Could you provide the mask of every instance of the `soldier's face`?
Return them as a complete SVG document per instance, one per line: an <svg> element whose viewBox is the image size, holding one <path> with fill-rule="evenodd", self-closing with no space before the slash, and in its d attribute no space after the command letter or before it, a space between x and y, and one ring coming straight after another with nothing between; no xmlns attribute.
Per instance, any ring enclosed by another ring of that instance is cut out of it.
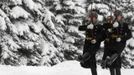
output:
<svg viewBox="0 0 134 75"><path fill-rule="evenodd" d="M97 19L98 18L94 17L92 19L94 24L97 20Z"/></svg>
<svg viewBox="0 0 134 75"><path fill-rule="evenodd" d="M89 16L88 21L91 21L91 18Z"/></svg>
<svg viewBox="0 0 134 75"><path fill-rule="evenodd" d="M107 18L107 21L110 23L112 23L113 18L110 16Z"/></svg>
<svg viewBox="0 0 134 75"><path fill-rule="evenodd" d="M117 16L117 21L121 21L123 17L121 16Z"/></svg>

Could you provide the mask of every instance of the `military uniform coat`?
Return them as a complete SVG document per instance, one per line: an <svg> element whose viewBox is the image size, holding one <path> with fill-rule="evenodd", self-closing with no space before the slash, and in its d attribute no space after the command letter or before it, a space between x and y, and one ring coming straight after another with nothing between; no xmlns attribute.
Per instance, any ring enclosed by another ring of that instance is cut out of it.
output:
<svg viewBox="0 0 134 75"><path fill-rule="evenodd" d="M81 64L82 67L87 68L96 68L96 60L95 55L100 46L100 44L103 38L102 37L101 32L102 34L102 29L103 29L102 25L98 24L96 24L95 26L94 24L94 29L90 30L92 29L87 29L87 25L81 26L80 25L79 30L84 31L85 31L86 35L85 43L83 49L83 53L84 55L87 51L89 54L90 57L91 55L90 59L89 59L85 62L83 63L85 64ZM91 39L95 39L97 42L94 44L91 43Z"/></svg>
<svg viewBox="0 0 134 75"><path fill-rule="evenodd" d="M128 28L128 24L126 23L119 23L118 21L119 25L117 28L113 28L111 24L107 23L106 22L103 26L104 28L104 33L105 31L104 35L105 39L104 46L104 53L103 60L105 60L107 56L111 56L110 57L114 54L117 53L119 55L117 59L113 62L111 66L108 67L113 68L121 68L121 59L120 55L124 49L126 44L126 41L132 37L130 29ZM116 38L119 37L121 38L121 41L119 42L116 41Z"/></svg>

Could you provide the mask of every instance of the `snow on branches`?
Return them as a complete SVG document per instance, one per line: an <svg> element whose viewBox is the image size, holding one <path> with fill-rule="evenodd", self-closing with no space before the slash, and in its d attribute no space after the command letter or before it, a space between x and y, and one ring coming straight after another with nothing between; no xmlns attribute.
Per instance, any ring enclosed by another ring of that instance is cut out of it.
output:
<svg viewBox="0 0 134 75"><path fill-rule="evenodd" d="M11 17L16 19L21 17L27 19L30 15L30 13L29 13L22 8L23 7L17 6L13 8L12 9L10 13L10 15Z"/></svg>

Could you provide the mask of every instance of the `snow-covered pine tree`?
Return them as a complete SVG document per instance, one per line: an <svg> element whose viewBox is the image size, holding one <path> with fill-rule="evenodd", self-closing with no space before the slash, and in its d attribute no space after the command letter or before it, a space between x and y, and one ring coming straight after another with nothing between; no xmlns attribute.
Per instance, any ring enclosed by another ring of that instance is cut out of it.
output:
<svg viewBox="0 0 134 75"><path fill-rule="evenodd" d="M79 52L81 52L83 44L82 46L82 44L84 40L84 35L81 33L79 33L78 28L78 26L82 25L82 21L85 16L86 11L85 10L85 3L77 0L53 0L56 1L52 3L55 5L51 6L50 10L56 15L56 18L60 20L61 22L62 20L64 31L65 29L64 37L63 42L64 40L62 47L64 49L62 49L65 59L70 60L71 60L75 59Z"/></svg>
<svg viewBox="0 0 134 75"><path fill-rule="evenodd" d="M60 45L61 47L63 36L64 30L61 26L63 25L59 22L58 22L54 14L48 10L45 6L45 1L43 0L8 0L8 1L1 4L0 5L0 34L1 58L1 64L10 65L46 65L50 66L58 63L62 61L63 61L63 55L59 53L61 52Z"/></svg>

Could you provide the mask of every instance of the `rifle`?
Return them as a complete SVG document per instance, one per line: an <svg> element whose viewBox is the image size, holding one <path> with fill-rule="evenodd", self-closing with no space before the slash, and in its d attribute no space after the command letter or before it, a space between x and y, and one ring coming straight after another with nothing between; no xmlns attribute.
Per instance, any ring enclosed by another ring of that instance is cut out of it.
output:
<svg viewBox="0 0 134 75"><path fill-rule="evenodd" d="M105 60L103 61L101 65L103 69L104 68L105 68L112 65L118 57L119 55L116 53L111 56L112 57L107 56Z"/></svg>
<svg viewBox="0 0 134 75"><path fill-rule="evenodd" d="M89 68L88 62L89 64L88 59L89 61L91 57L89 53L87 52L85 53L84 54L79 56L78 59L79 62L80 60L80 65L85 68Z"/></svg>
<svg viewBox="0 0 134 75"><path fill-rule="evenodd" d="M116 53L112 55L107 63L109 66L112 65L113 61L114 63L115 61L118 57L119 55Z"/></svg>

